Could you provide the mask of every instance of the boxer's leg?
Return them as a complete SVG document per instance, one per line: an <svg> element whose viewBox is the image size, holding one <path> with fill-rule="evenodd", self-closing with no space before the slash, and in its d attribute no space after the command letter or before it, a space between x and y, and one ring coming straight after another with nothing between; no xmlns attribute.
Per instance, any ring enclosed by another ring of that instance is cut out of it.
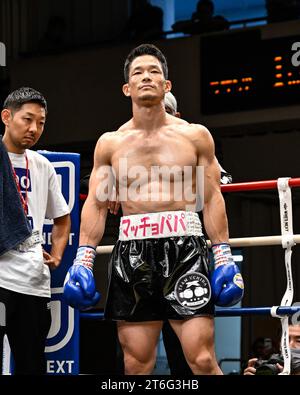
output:
<svg viewBox="0 0 300 395"><path fill-rule="evenodd" d="M129 322L123 321L118 321L118 335L124 354L125 374L151 374L155 365L156 357L156 347L162 326L162 321Z"/></svg>
<svg viewBox="0 0 300 395"><path fill-rule="evenodd" d="M171 325L180 340L186 359L194 374L213 374L218 375L222 373L217 363L214 348L214 324L213 317L205 316L197 317L186 320L170 320Z"/></svg>

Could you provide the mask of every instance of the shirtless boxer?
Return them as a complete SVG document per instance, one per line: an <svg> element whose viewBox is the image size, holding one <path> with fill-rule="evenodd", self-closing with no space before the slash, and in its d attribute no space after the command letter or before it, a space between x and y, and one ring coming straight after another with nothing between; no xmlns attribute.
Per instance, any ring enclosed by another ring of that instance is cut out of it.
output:
<svg viewBox="0 0 300 395"><path fill-rule="evenodd" d="M131 97L133 117L116 132L102 134L96 146L94 157L94 165L90 180L88 196L82 211L79 246L76 258L66 277L64 293L66 299L72 307L83 308L94 305L99 299L93 276L93 263L96 253L95 249L103 236L111 185L108 181L114 177L123 212L120 224L120 235L111 257L109 272L109 286L105 312L106 319L118 320L118 334L124 354L125 374L151 374L155 363L157 343L163 320L168 318L181 343L187 360L194 374L223 374L217 364L214 349L214 303L225 307L237 303L243 297L243 281L238 268L233 261L228 241L228 229L225 205L220 189L220 170L215 157L213 139L205 126L193 124L167 114L164 107L164 95L171 89L165 57L158 48L149 44L142 44L131 52L126 59L124 69L125 83L123 87L124 96ZM198 215L194 212L196 203L196 168L203 169L203 215L205 229L213 245L215 267L210 275L208 267L206 245ZM192 178L182 185L182 178L186 176L185 169L192 169ZM175 172L168 178L166 169L171 169ZM184 191L182 195L177 187L179 182ZM109 177L109 168L113 177Z"/></svg>

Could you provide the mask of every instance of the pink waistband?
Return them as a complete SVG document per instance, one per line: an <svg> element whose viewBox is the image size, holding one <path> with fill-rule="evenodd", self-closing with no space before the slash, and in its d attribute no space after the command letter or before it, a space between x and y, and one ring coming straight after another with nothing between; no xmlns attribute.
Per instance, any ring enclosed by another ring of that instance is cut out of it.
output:
<svg viewBox="0 0 300 395"><path fill-rule="evenodd" d="M120 222L119 235L119 240L133 240L137 239L160 238L182 236L203 236L201 222L197 213L188 211L169 211L167 212L162 212L142 214L138 214L122 217Z"/></svg>

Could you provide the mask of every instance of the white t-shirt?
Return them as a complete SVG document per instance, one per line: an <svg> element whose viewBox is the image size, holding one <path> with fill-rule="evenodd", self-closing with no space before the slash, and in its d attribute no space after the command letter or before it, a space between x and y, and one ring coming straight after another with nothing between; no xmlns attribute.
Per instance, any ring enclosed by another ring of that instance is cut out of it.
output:
<svg viewBox="0 0 300 395"><path fill-rule="evenodd" d="M34 231L38 231L41 239L44 219L53 219L66 215L70 212L67 204L61 192L56 173L53 166L48 159L34 151L30 150L26 150L28 162L28 180L26 177L26 158L25 154L19 154L9 153L9 156L18 178L22 194L24 198L27 190L28 216ZM9 251L0 257L0 287L20 293L45 297L50 297L50 271L48 266L44 262L42 251L42 244L40 242L20 252L17 248Z"/></svg>

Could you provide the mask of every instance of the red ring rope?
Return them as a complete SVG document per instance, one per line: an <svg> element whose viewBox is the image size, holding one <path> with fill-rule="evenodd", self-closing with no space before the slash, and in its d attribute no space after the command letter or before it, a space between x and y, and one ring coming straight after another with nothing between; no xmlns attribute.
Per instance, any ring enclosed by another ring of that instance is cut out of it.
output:
<svg viewBox="0 0 300 395"><path fill-rule="evenodd" d="M265 190L276 189L277 187L277 180L269 180L265 181L250 182L238 183L229 184L225 185L221 185L221 191L224 192L251 191L249 190ZM292 187L299 187L300 185L300 178L291 178L289 181L289 186Z"/></svg>

